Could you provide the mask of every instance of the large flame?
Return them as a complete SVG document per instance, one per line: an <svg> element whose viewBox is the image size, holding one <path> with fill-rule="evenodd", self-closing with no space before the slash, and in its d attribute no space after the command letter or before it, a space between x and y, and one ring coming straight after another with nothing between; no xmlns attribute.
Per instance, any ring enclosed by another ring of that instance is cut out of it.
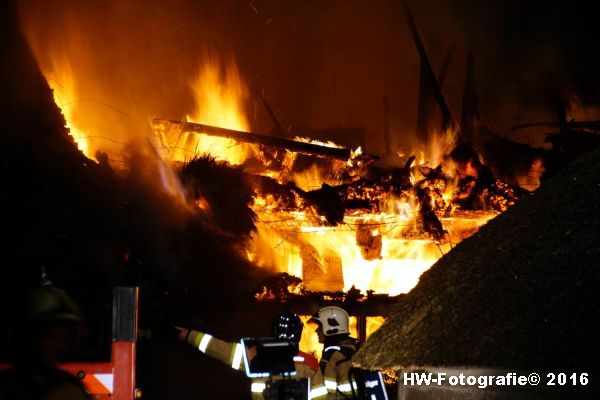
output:
<svg viewBox="0 0 600 400"><path fill-rule="evenodd" d="M447 215L444 222L449 232L449 241L443 244L413 234L418 224L418 206L415 201L385 197L379 213L356 212L345 216L343 225L335 227L323 226L314 215L308 215L307 211L282 209L271 199L258 196L253 207L258 216L257 231L247 251L248 258L256 265L302 278L306 289L324 291L347 290L354 287L364 292L371 291L393 295L409 292L417 283L420 275L451 248L451 243L456 243L473 233L494 214L488 214L467 218ZM251 131L244 110L249 94L232 57L225 63L214 55L205 57L197 76L190 86L196 102L196 111L186 117L190 121L245 131ZM89 158L96 149L90 141L92 121L86 119L87 113L78 112L78 94L75 77L67 59L47 64L44 73L54 92L56 102L62 109L71 133L80 148ZM168 160L181 162L197 154L210 153L218 159L234 164L241 164L250 156L257 154L256 147L227 139L192 133L175 132L173 137L161 138ZM336 181L316 164L303 172L279 179L290 180L304 190L318 189L323 183L335 185ZM440 161L452 136L450 132L433 139L422 153L424 158ZM364 243L377 243L376 256L367 254L372 250ZM330 142L318 144L337 146ZM314 142L310 139L298 138L303 141Z"/></svg>
<svg viewBox="0 0 600 400"><path fill-rule="evenodd" d="M52 16L44 15L43 11L30 2L23 2L21 13L23 30L40 69L52 91L56 103L61 110L70 134L79 149L90 159L95 159L98 150L107 154L115 167L122 167L125 157L123 145L135 138L145 137L149 130L145 118L131 118L133 107L130 103L131 96L123 90L113 77L118 73L100 63L94 49L87 40L89 34L83 20L78 20L68 11Z"/></svg>
<svg viewBox="0 0 600 400"><path fill-rule="evenodd" d="M186 117L188 121L248 132L250 128L244 110L248 97L248 90L241 78L233 58L224 64L217 56L206 56L197 76L190 86L196 103L196 109L194 113ZM193 133L181 133L175 138L170 138L171 142L169 158L173 161L184 161L197 154L207 153L219 160L226 161L234 165L242 164L255 151L253 146L246 144L242 144L230 139Z"/></svg>
<svg viewBox="0 0 600 400"><path fill-rule="evenodd" d="M403 235L414 223L415 210L406 204L401 204L390 214L348 216L345 226L333 228L316 225L309 222L310 218L301 211L281 211L272 199L257 197L254 209L258 215L257 230L247 254L250 260L257 265L305 279L305 288L313 290L347 290L354 286L364 292L371 290L381 293L397 294L407 292L415 286L420 275L427 269L446 251L450 249L447 244L444 249L428 240L407 240ZM192 86L198 109L187 120L238 130L250 130L243 111L248 92L241 80L234 62L230 60L226 69L217 57L208 57ZM219 159L235 164L241 164L254 150L251 146L240 144L232 140L201 135L181 133L170 155L171 160L183 161L193 155L207 152ZM366 261L357 242L357 232L366 221L376 221L375 228L370 232L383 237L381 259ZM318 188L324 183L334 183L315 165L303 172L294 174L291 179L300 187L306 190ZM332 146L338 146L332 142L322 143L303 138L299 140Z"/></svg>
<svg viewBox="0 0 600 400"><path fill-rule="evenodd" d="M364 292L371 290L392 295L409 292L418 282L420 275L428 269L457 243L476 232L480 226L497 214L489 212L450 216L441 219L448 232L448 242L441 244L419 235L416 206L398 199L392 213L348 215L344 220L344 225L332 227L314 225L304 212L294 211L289 212L275 211L266 207L254 207L260 217L250 253L255 264L302 278L306 289L321 291L349 290L352 286ZM380 241L380 257L374 257L364 254L370 250L361 244Z"/></svg>
<svg viewBox="0 0 600 400"><path fill-rule="evenodd" d="M356 288L364 292L371 291L393 295L409 292L418 282L420 276L456 243L474 233L479 227L496 214L492 212L465 215L449 212L439 216L449 234L444 241L435 241L423 235L419 215L419 203L413 198L396 198L384 193L378 211L362 211L347 212L341 225L329 227L308 207L300 207L302 200L297 198L297 207L282 207L270 196L257 196L253 209L258 216L257 229L245 253L255 265L301 278L305 289L319 291L338 291ZM104 63L99 63L86 39L85 20L75 19L77 29L65 27L64 38L45 34L41 26L45 15L24 13L25 31L43 73L54 92L55 101L61 108L71 134L79 149L91 158L99 150L106 151L117 147L116 155L122 155L122 143L128 142L134 132L146 140L147 124L156 105L143 96L158 91L157 86L147 90L147 79L130 92L116 90L122 82L136 81L137 70L130 68L119 69L112 64L111 74L106 74ZM249 94L233 58L224 60L206 51L196 77L191 80L190 90L195 100L195 110L186 117L189 121L236 130L251 131L245 112ZM237 165L260 153L255 146L201 134L175 131L158 140L160 155L169 162L183 162L196 155L208 153L218 159ZM281 183L294 182L296 186L306 191L320 188L324 183L335 185L340 183L325 170L315 165L305 171L273 175ZM413 150L412 154L420 155L417 163L438 166L454 141L455 132L449 131L432 137L431 142ZM168 169L161 164L161 178L165 187L176 193L182 193ZM216 205L197 198L193 205L208 212ZM381 319L367 320L369 334L381 323ZM319 352L312 341L302 345L305 350ZM448 186L442 194L444 201L450 197L453 189ZM345 167L346 163L342 162L327 168L333 169ZM298 138L303 141L315 143L312 139ZM414 175L413 182L423 177ZM330 142L321 145L338 146Z"/></svg>
<svg viewBox="0 0 600 400"><path fill-rule="evenodd" d="M93 158L93 153L96 149L91 145L89 137L91 133L77 126L82 124L77 120L82 114L76 112L78 102L80 98L77 91L75 79L71 66L67 60L63 60L60 62L56 61L52 63L50 69L44 72L47 81L53 92L55 102L60 108L66 121L66 125L79 150L83 152L88 158Z"/></svg>

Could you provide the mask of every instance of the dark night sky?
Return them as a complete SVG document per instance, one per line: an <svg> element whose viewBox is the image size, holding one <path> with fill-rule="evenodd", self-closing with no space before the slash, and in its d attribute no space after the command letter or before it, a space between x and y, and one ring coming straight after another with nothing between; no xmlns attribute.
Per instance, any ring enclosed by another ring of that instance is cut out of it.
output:
<svg viewBox="0 0 600 400"><path fill-rule="evenodd" d="M323 1L227 0L218 2L182 0L176 2L131 0L110 2L62 0L54 2L21 1L23 20L44 42L41 46L47 60L58 48L71 60L73 72L87 96L111 105L127 114L134 129L147 130L146 120L154 115L180 119L193 108L189 87L207 51L215 52L225 59L233 57L245 82L250 89L262 88L284 126L317 128L339 126L365 126L372 152L380 149L383 124L382 96L389 95L392 111L392 127L396 145L405 144L415 129L419 61L408 31L399 1ZM548 110L555 110L549 99L567 96L567 87L577 87L588 105L599 101L600 85L597 73L600 69L600 57L594 49L598 36L591 6L584 2L530 1L424 0L410 2L435 68L439 69L443 56L453 42L457 45L445 92L455 115L459 115L466 54L471 51L475 53L481 103L484 115L500 132L506 132L512 123L552 117ZM250 123L255 131L268 132L272 127L265 113L248 101ZM109 119L111 111L100 108L94 111ZM87 71L82 81L79 71Z"/></svg>

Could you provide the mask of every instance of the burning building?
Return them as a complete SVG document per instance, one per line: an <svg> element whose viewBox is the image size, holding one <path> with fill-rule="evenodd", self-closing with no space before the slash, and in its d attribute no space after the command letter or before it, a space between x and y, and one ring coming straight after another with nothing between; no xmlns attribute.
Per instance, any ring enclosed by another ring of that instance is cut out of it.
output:
<svg viewBox="0 0 600 400"><path fill-rule="evenodd" d="M35 228L32 235L15 221L18 238L34 238L20 253L40 256L31 264L43 264L66 287L79 287L78 280L101 278L103 288L116 281L142 285L142 307L156 311L145 320L148 329L180 317L202 324L197 314L212 323L220 312L232 313L242 320L252 306L271 311L288 306L307 316L323 302L344 302L355 317L356 334L363 340L380 326L398 295L409 293L430 267L539 184L539 174L520 180L495 164L493 139L477 98L474 57L467 58L466 79L449 79L447 58L439 72L409 10L386 4L385 11L370 9L358 19L360 4L349 4L353 16L341 15L350 26L361 26L360 21L384 22L382 30L373 28L369 36L397 30L397 20L382 14L398 15L409 23L400 45L412 56L415 43L418 56L386 63L393 40L388 38L372 50L373 62L340 62L333 46L320 51L324 63L336 67L331 92L304 91L303 85L325 87L319 68L285 48L282 36L318 18L305 7L289 15L270 2L249 2L241 12L236 6L197 5L184 1L167 11L157 4L133 0L116 4L24 1L20 5L21 28L45 82L17 91L39 93L41 127L24 126L25 110L14 129L25 133L14 140L19 150L6 159L35 164L26 180L36 182L24 197L32 201L26 221ZM539 172L545 152L524 145L521 172ZM240 16L223 30L194 21L197 14L211 21L222 21L222 13ZM460 122L450 110L458 108L447 90L464 87ZM355 27L352 39L340 41L346 46L377 43L373 36L363 39ZM379 63L394 85L408 88L401 93L379 81ZM245 28L276 49L262 48L246 40ZM279 89L287 76L274 74L285 65L289 75L305 79ZM561 117L563 133L580 127ZM340 7L323 6L325 15L336 15ZM318 349L308 338L302 345L310 352ZM418 115L416 123L396 116L402 114ZM317 117L321 108L335 117ZM356 79L363 67L369 78ZM281 24L269 16L282 15ZM276 57L260 56L278 50ZM310 42L317 49L320 36ZM402 64L404 74L392 70ZM266 58L274 67L261 65ZM363 94L376 87L372 96Z"/></svg>

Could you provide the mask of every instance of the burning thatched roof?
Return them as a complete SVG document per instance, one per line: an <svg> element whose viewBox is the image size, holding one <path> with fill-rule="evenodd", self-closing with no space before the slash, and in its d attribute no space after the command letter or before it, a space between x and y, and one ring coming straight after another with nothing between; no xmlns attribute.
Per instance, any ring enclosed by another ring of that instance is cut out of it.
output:
<svg viewBox="0 0 600 400"><path fill-rule="evenodd" d="M94 330L110 305L111 288L115 285L141 285L141 309L151 310L141 315L141 324L163 323L170 318L190 319L207 309L206 315L216 309L214 298L228 290L229 294L218 299L219 311L252 298L254 292L267 273L251 267L238 249L252 225L252 211L245 206L249 200L241 171L224 166L212 168L210 160L204 159L205 165L188 165L187 172L201 173L203 181L195 186L220 209L214 211L216 224L199 212L190 212L182 202L168 193L160 161L147 145L128 145L124 147L125 166L120 171L110 165L106 154L96 154L97 162L86 157L76 146L72 132L65 128L65 120L21 33L16 2L1 2L0 7L0 36L5 47L5 57L12 62L0 64L0 113L2 120L0 131L0 179L3 183L0 204L4 236L0 244L2 257L0 265L0 315L7 315L14 307L14 297L26 287L39 285L42 266L52 282L72 295L81 305ZM236 194L223 195L215 186L216 182L236 188ZM6 324L0 324L0 358L3 350ZM236 221L226 218L234 214ZM191 176L184 183L193 181Z"/></svg>
<svg viewBox="0 0 600 400"><path fill-rule="evenodd" d="M364 367L391 368L421 366L463 365L529 369L576 368L598 368L600 348L597 328L600 322L600 298L598 294L600 273L600 150L594 150L574 162L535 192L521 200L505 213L490 222L471 238L462 242L421 277L420 283L410 294L402 296L390 320L366 342L356 357L356 362Z"/></svg>

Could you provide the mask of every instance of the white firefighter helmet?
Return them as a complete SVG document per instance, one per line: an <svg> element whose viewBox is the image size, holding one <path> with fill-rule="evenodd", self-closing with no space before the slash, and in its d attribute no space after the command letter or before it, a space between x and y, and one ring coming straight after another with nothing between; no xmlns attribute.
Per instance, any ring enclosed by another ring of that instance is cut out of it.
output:
<svg viewBox="0 0 600 400"><path fill-rule="evenodd" d="M328 336L342 334L349 334L349 316L347 312L340 307L334 306L328 306L320 309L313 315L310 321L321 325L325 336Z"/></svg>

